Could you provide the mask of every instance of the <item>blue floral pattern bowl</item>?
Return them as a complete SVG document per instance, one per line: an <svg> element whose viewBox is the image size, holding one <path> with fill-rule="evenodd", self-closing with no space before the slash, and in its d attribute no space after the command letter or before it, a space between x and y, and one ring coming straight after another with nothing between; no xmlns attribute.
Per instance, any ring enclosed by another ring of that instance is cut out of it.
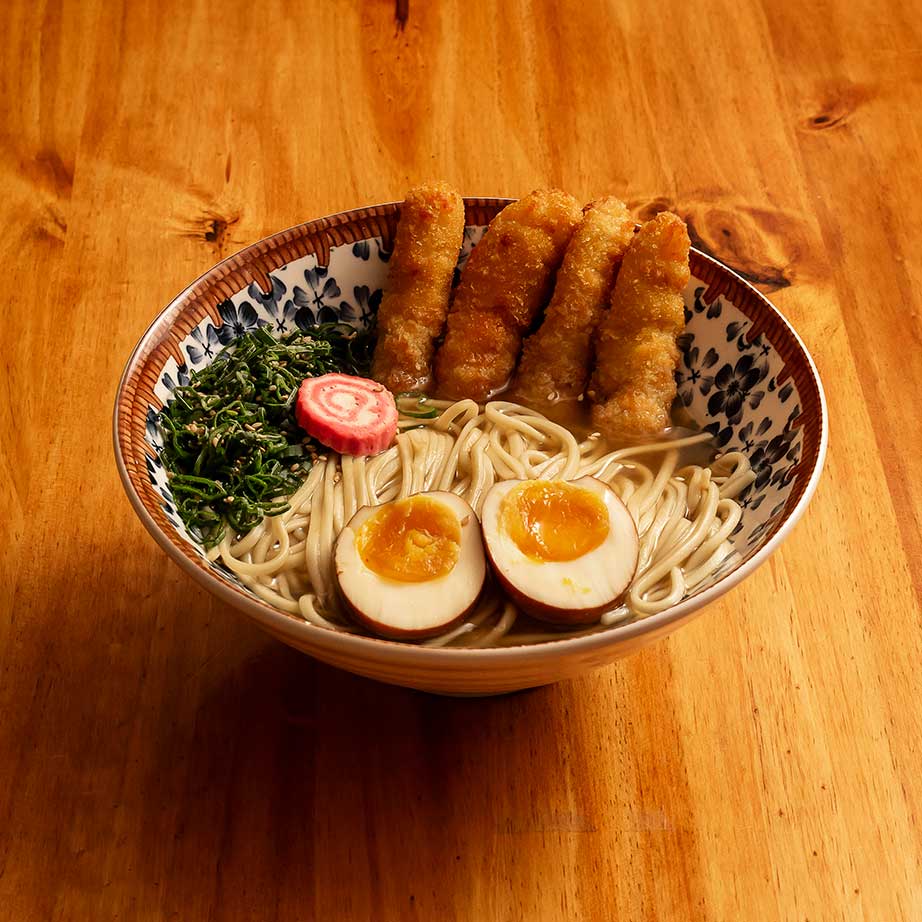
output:
<svg viewBox="0 0 922 922"><path fill-rule="evenodd" d="M732 540L739 555L685 600L662 614L594 635L529 647L479 651L424 648L325 631L274 610L254 596L226 568L208 562L177 516L160 455L162 445L157 416L173 390L246 331L267 326L276 336L320 322L340 321L363 327L373 318L381 299L399 204L372 207L321 219L272 236L216 266L166 308L146 333L128 363L119 389L115 417L115 447L120 473L135 510L161 546L194 577L288 643L331 663L387 681L439 691L479 694L543 684L619 657L680 624L711 599L730 588L771 552L804 509L820 474L827 436L824 397L813 363L794 331L762 295L721 264L693 250L692 277L685 293L687 329L680 341L679 399L694 420L713 434L720 449L745 451L757 476L740 498L744 514ZM459 271L490 219L509 200L467 199L467 224Z"/></svg>

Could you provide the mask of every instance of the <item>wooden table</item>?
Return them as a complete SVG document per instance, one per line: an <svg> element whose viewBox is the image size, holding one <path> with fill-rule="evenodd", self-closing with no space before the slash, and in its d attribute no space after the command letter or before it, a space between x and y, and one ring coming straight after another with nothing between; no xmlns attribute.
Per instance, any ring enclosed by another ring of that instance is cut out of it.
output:
<svg viewBox="0 0 922 922"><path fill-rule="evenodd" d="M922 542L922 359L920 147L922 143L922 31L919 3L532 2L142 2L5 0L0 11L0 259L6 281L0 333L0 863L0 920L802 920L922 918ZM553 183L585 198L617 191L641 214L668 205L687 218L696 241L769 292L812 349L830 401L831 451L815 501L779 555L692 625L634 658L567 684L494 700L443 700L339 674L269 640L195 586L155 546L132 513L117 479L109 437L114 390L129 350L163 304L215 261L270 232L328 212L400 197L411 182L442 176L469 194L517 195Z"/></svg>

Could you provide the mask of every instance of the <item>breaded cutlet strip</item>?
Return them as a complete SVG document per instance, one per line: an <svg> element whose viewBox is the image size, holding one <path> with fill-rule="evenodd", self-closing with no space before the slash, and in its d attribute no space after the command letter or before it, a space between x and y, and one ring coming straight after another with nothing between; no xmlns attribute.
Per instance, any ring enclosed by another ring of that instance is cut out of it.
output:
<svg viewBox="0 0 922 922"><path fill-rule="evenodd" d="M555 273L563 257L566 246L581 216L580 206L572 196L557 190L539 190L508 206L493 219L481 241L472 253L464 270L448 317L446 338L436 355L435 370L438 395L453 399L470 398L481 402L507 384L514 370L521 346L522 337L547 300Z"/></svg>
<svg viewBox="0 0 922 922"><path fill-rule="evenodd" d="M409 191L402 205L384 293L378 312L378 339L373 358L371 376L393 392L428 390L431 383L434 342L442 333L448 312L452 278L462 241L465 219L463 198L445 183L440 182L421 186Z"/></svg>
<svg viewBox="0 0 922 922"><path fill-rule="evenodd" d="M617 197L605 197L586 206L580 223L573 234L556 277L554 292L539 329L525 341L513 388L516 398L526 403L560 399L575 399L583 394L590 376L592 355L591 349L594 332L609 301L617 269L635 231L635 221L624 204Z"/></svg>
<svg viewBox="0 0 922 922"><path fill-rule="evenodd" d="M671 405L677 391L674 375L679 359L676 337L684 331L683 291L689 280L689 237L684 222L676 215L666 212L645 223L633 239L624 256L612 294L611 307L601 320L596 337L596 365L589 392L594 404L591 416L593 426L611 440L649 436L660 432L669 425Z"/></svg>

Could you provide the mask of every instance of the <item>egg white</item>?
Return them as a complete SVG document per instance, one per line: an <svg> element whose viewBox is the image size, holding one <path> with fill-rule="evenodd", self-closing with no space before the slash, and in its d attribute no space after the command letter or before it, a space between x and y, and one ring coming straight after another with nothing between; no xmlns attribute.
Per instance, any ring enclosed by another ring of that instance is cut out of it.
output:
<svg viewBox="0 0 922 922"><path fill-rule="evenodd" d="M572 485L588 490L601 500L608 514L609 532L597 548L569 561L542 561L533 559L520 550L502 524L501 508L503 499L521 484L521 480L505 481L495 485L486 496L482 514L483 537L490 560L500 582L521 608L535 617L555 623L590 623L618 602L632 581L638 563L639 543L635 524L627 508L607 485L590 476L573 481Z"/></svg>
<svg viewBox="0 0 922 922"><path fill-rule="evenodd" d="M404 582L385 577L371 570L363 561L356 545L356 536L363 523L381 507L362 507L341 531L334 553L334 566L342 597L353 616L375 633L389 638L422 638L441 633L462 619L476 603L483 588L486 566L479 524L474 511L463 498L448 492L437 491L420 494L447 507L457 520L461 534L458 561L447 574L422 582Z"/></svg>

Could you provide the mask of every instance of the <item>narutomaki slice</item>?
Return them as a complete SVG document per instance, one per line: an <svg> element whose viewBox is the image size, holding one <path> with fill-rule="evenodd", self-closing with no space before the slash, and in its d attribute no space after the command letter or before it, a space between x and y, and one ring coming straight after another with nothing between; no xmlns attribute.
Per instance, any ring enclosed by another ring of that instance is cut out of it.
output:
<svg viewBox="0 0 922 922"><path fill-rule="evenodd" d="M322 444L340 453L360 456L377 454L389 446L396 435L398 415L394 397L383 385L369 379L334 373L305 379L299 389L296 406L296 417L299 425Z"/></svg>

